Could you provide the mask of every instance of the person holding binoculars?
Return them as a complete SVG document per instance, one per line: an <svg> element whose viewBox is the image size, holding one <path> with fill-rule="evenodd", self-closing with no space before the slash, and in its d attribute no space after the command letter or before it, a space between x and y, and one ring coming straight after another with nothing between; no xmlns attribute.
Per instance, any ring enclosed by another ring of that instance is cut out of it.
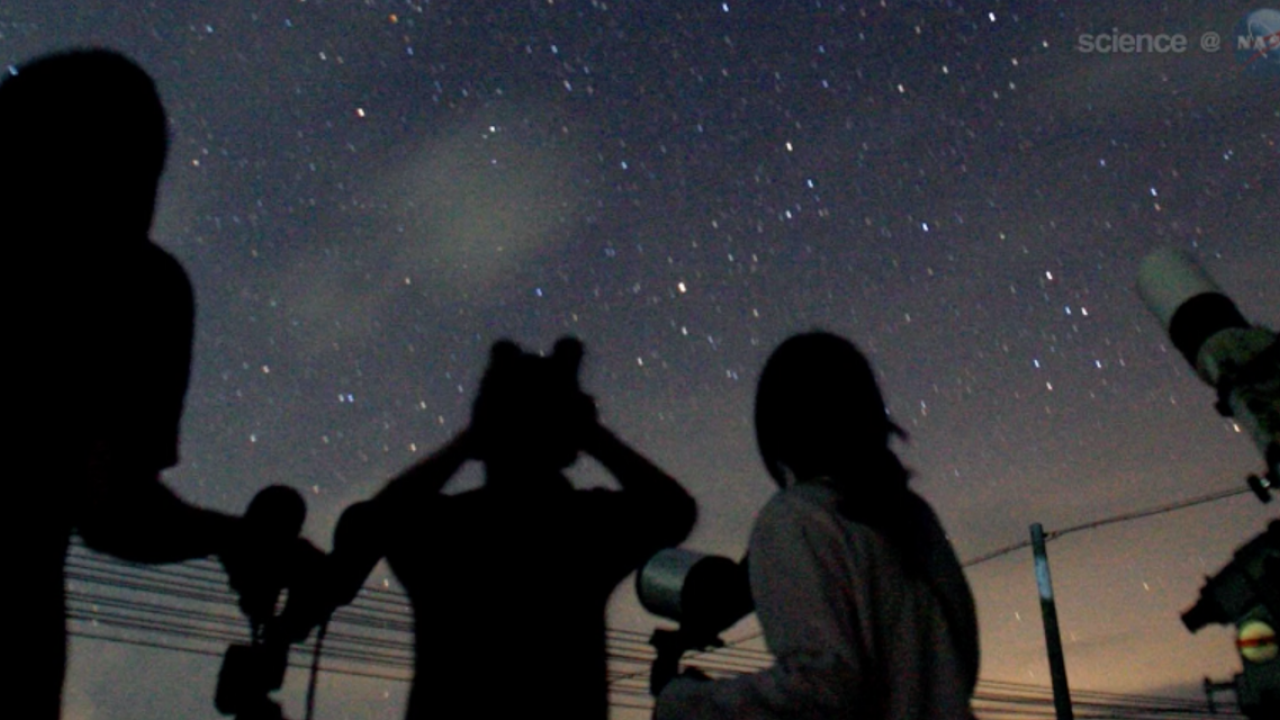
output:
<svg viewBox="0 0 1280 720"><path fill-rule="evenodd" d="M291 599L278 631L297 641L337 607L351 601L374 566L384 557L410 597L415 619L415 669L406 718L514 717L534 706L566 720L604 720L608 715L605 642L605 604L616 585L658 550L682 542L697 518L694 501L675 480L619 439L599 421L594 400L579 388L577 374L584 350L577 340L561 339L547 358L532 354L505 340L495 344L474 405L470 426L445 447L395 478L370 500L349 507L340 518L318 592ZM594 458L617 480L620 489L576 490L563 473L582 454ZM463 465L472 459L484 465L484 486L449 496L440 492ZM515 643L531 656L516 673L499 666L501 649Z"/></svg>

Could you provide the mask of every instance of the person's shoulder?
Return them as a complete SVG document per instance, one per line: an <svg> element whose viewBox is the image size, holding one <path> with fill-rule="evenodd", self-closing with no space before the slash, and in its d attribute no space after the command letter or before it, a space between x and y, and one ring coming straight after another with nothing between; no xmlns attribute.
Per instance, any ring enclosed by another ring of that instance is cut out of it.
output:
<svg viewBox="0 0 1280 720"><path fill-rule="evenodd" d="M762 518L775 516L784 517L795 516L808 517L829 511L834 512L839 502L839 495L837 491L825 485L814 483L799 483L774 494L759 514Z"/></svg>
<svg viewBox="0 0 1280 720"><path fill-rule="evenodd" d="M917 527L917 532L921 533L932 543L947 543L947 537L941 521L933 507L920 495L913 491L908 491L908 508Z"/></svg>
<svg viewBox="0 0 1280 720"><path fill-rule="evenodd" d="M139 250L141 271L148 276L154 287L163 290L181 294L189 298L193 295L191 282L187 273L176 257L153 241L148 239Z"/></svg>
<svg viewBox="0 0 1280 720"><path fill-rule="evenodd" d="M815 485L799 484L775 493L759 513L753 531L753 538L759 540L832 533L842 533L837 512L838 496L830 488Z"/></svg>

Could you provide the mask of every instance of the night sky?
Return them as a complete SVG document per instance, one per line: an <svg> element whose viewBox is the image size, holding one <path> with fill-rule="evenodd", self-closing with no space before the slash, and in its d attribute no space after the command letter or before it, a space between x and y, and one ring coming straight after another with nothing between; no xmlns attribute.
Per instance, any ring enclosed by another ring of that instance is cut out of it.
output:
<svg viewBox="0 0 1280 720"><path fill-rule="evenodd" d="M1255 323L1280 324L1280 78L1246 75L1231 53L1200 50L1203 32L1227 34L1253 4L1176 1L1153 3L520 0L505 3L400 1L142 2L5 0L0 7L0 63L74 46L109 46L130 55L155 77L171 119L172 145L152 236L188 270L198 299L195 357L183 423L182 462L165 477L188 500L239 513L259 487L284 482L308 493L308 536L326 547L338 512L464 427L490 344L503 336L542 351L566 333L586 342L585 387L598 398L603 420L684 483L701 505L690 547L740 556L755 514L774 489L756 454L750 418L756 376L770 350L788 334L820 327L849 336L872 356L894 418L912 434L902 453L964 560L1024 539L1033 521L1050 530L1236 486L1263 465L1252 444L1212 410L1214 396L1173 349L1134 291L1139 259L1158 246L1179 247L1199 259ZM1226 627L1188 634L1179 620L1204 581L1277 513L1249 495L1070 537L1049 545L1072 685L1088 689L1197 695L1204 675L1225 680L1240 667ZM76 640L64 702L67 719L210 717L217 660ZM969 569L982 623L983 679L1049 684L1029 550ZM345 678L322 682L318 716L399 717L403 684ZM1191 45L1184 53L1103 54L1078 51L1081 33L1184 33ZM623 583L610 624L646 632L654 626ZM575 475L585 485L608 481L586 462Z"/></svg>

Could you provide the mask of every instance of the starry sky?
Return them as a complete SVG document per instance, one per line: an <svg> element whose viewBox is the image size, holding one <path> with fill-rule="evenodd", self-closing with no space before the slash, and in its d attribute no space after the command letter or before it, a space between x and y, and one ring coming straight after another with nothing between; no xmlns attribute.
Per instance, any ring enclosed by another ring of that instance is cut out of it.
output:
<svg viewBox="0 0 1280 720"><path fill-rule="evenodd" d="M165 477L188 500L236 513L267 483L288 483L308 493L308 536L326 546L338 513L464 426L490 343L505 336L539 350L570 333L587 344L584 384L598 399L603 420L684 483L701 505L690 547L737 556L773 486L757 458L750 419L755 377L772 347L792 333L820 327L849 336L872 356L894 418L913 435L903 454L964 559L1025 539L1032 521L1053 529L1237 486L1262 463L1252 444L1212 410L1213 392L1196 379L1134 292L1139 259L1168 245L1196 256L1255 323L1279 324L1280 79L1246 75L1231 53L1201 50L1204 32L1227 34L1253 5L1172 0L1158 3L939 2L514 0L503 3L409 1L141 2L7 0L0 7L0 63L74 46L108 46L130 55L155 77L170 116L172 145L152 237L182 261L198 293L195 361L183 424L182 463ZM1204 675L1224 680L1240 668L1225 627L1188 634L1179 621L1199 587L1277 512L1246 496L1063 539L1049 546L1072 685L1096 690L1197 695ZM211 717L216 661L76 640L64 703L68 719ZM984 678L1049 684L1029 551L968 570L980 611ZM368 717L398 717L403 685L347 678L321 684L320 718L357 708ZM1182 33L1190 42L1183 53L1081 53L1081 34ZM645 631L653 627L625 583L615 597L610 624ZM574 475L585 486L609 481L586 462Z"/></svg>

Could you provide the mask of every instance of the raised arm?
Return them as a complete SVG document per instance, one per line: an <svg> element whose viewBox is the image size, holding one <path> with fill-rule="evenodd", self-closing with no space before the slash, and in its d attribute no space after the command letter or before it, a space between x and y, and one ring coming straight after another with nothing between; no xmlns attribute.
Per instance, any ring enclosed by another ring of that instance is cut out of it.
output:
<svg viewBox="0 0 1280 720"><path fill-rule="evenodd" d="M420 503L433 501L448 482L468 460L474 457L473 433L465 429L440 449L411 466L389 481L386 485L372 500L378 507L378 511L389 519L401 513L413 513Z"/></svg>
<svg viewBox="0 0 1280 720"><path fill-rule="evenodd" d="M442 488L470 457L468 434L464 431L439 450L413 465L391 480L379 493L369 500L351 505L342 513L334 532L333 550L316 567L312 573L291 590L289 603L270 631L273 637L295 642L305 639L311 629L327 619L336 609L353 601L374 568L387 552L391 532L414 521L424 504L436 501Z"/></svg>
<svg viewBox="0 0 1280 720"><path fill-rule="evenodd" d="M583 433L582 451L600 462L618 482L624 492L646 506L647 526L655 529L655 544L659 547L677 545L686 538L696 522L697 510L695 501L676 480L621 440L608 429L596 422L591 422Z"/></svg>
<svg viewBox="0 0 1280 720"><path fill-rule="evenodd" d="M344 511L335 529L333 549L325 565L325 597L331 613L333 608L350 603L355 597L372 570L388 551L392 533L397 529L414 524L426 504L437 502L444 486L470 457L468 434L464 431L439 450L413 465L388 482L384 488L370 500L352 505Z"/></svg>

